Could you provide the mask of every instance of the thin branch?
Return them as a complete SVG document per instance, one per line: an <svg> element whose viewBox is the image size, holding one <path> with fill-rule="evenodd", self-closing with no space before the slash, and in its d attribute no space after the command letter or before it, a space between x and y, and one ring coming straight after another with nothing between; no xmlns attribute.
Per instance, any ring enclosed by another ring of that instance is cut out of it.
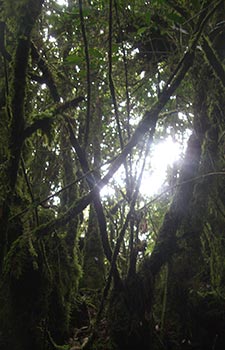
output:
<svg viewBox="0 0 225 350"><path fill-rule="evenodd" d="M150 134L146 149L146 152L144 160L142 167L136 186L131 202L130 207L130 209L126 217L126 219L121 230L117 239L116 242L112 257L110 269L106 283L103 292L100 305L99 308L93 328L93 331L86 347L85 348L89 347L93 341L96 335L96 330L100 320L103 310L104 310L105 302L108 296L112 280L115 270L117 269L116 264L117 259L123 239L129 224L132 218L140 187L144 169L145 168L145 164L147 153L149 152L151 143L152 143L154 133L153 129Z"/></svg>
<svg viewBox="0 0 225 350"><path fill-rule="evenodd" d="M53 219L53 220L39 227L35 231L35 233L40 236L49 234L60 227L61 227L69 222L71 218L79 214L89 205L92 200L93 190L84 196L76 202L72 204L70 208L64 213L60 215L57 219ZM199 175L201 176L194 177L180 183L174 186L174 188L181 186L190 182L194 182L199 179L209 176L225 176L225 172L221 171L222 172L215 172ZM143 207L138 210L140 211L145 210L146 208L161 197L172 188L168 188L155 197ZM67 189L73 185L78 182L86 176L86 174L80 178L65 187L57 192L59 195L62 191ZM26 208L25 210L17 214L9 219L11 221L31 209L32 208ZM45 199L37 203L37 205L41 205L43 203L47 200L55 196L56 196L56 192Z"/></svg>
<svg viewBox="0 0 225 350"><path fill-rule="evenodd" d="M36 207L41 206L45 203L49 201L51 199L55 197L58 197L61 193L65 191L74 185L85 179L87 177L92 173L100 169L106 165L112 163L115 159L117 157L114 157L110 160L105 162L99 166L94 168L91 170L85 173L81 176L75 180L66 185L59 190L55 192L43 199L39 201L35 201L35 202L33 205L26 208L20 212L13 216L9 218L9 221L11 221L20 216L23 215L31 210L33 210L34 204L35 206Z"/></svg>
<svg viewBox="0 0 225 350"><path fill-rule="evenodd" d="M23 137L24 140L29 137L35 132L39 129L43 131L48 131L51 125L55 120L54 117L55 115L63 113L65 111L70 108L76 108L80 102L84 101L84 96L79 96L71 100L61 104L58 104L52 112L51 116L40 119L35 120L33 123L24 130Z"/></svg>
<svg viewBox="0 0 225 350"><path fill-rule="evenodd" d="M201 16L201 14L205 12L208 8L211 8L216 2L217 4L217 0L212 0L214 1L209 1L208 5L207 5L203 8L201 8L199 12L196 13L191 17L182 24L184 25L190 22L194 19ZM219 5L222 4L223 1L222 0L219 4ZM203 4L204 6L204 3Z"/></svg>
<svg viewBox="0 0 225 350"><path fill-rule="evenodd" d="M117 23L118 23L119 33L122 49L123 57L122 55L124 67L125 81L125 87L126 101L127 119L127 123L126 128L128 136L128 138L129 140L131 136L130 129L130 97L129 90L128 71L128 65L126 55L126 51L124 45L123 34L120 22L120 20L117 2L118 1L114 0L114 4L115 8Z"/></svg>
<svg viewBox="0 0 225 350"><path fill-rule="evenodd" d="M117 126L119 139L121 150L124 148L124 144L123 140L121 127L119 117L118 107L117 105L115 89L113 80L112 75L112 34L113 36L112 27L112 10L113 12L112 5L112 1L114 0L109 0L109 35L108 60L108 70L109 84L111 95L112 100L114 108Z"/></svg>
<svg viewBox="0 0 225 350"><path fill-rule="evenodd" d="M8 99L9 93L9 86L8 67L8 62L11 62L12 58L11 56L6 49L5 34L5 30L6 26L5 22L1 21L0 22L0 51L3 57L4 65L4 70L5 84L7 100L7 104L6 107L9 118L10 119L11 119L10 116L11 114L9 104L9 97Z"/></svg>
<svg viewBox="0 0 225 350"><path fill-rule="evenodd" d="M107 228L105 216L101 201L100 194L98 188L95 188L95 194L93 198L93 202L94 206L97 216L100 232L103 247L105 255L109 262L111 262L112 254L111 248L109 242L107 232ZM82 169L84 173L89 172L89 176L86 177L86 180L91 191L94 188L96 181L93 173L90 172L89 166L84 152L81 148L75 136L71 125L68 119L66 119L69 130L71 143L76 152ZM118 270L114 268L114 275L117 280L120 279Z"/></svg>
<svg viewBox="0 0 225 350"><path fill-rule="evenodd" d="M130 121L130 109L131 111L130 100L129 86L128 79L128 66L126 57L126 53L123 41L123 34L120 22L119 12L118 9L117 2L118 1L114 0L114 4L119 32L120 39L122 48L123 58L124 69L125 79L126 102L127 118L127 122L125 127L127 132L128 140L131 138ZM129 162L129 166L130 174L132 177L132 167L131 154L128 160ZM130 179L130 183L132 180L130 177ZM130 190L131 193L132 189L132 187ZM131 187L131 183L129 184ZM128 182L128 177L127 180Z"/></svg>
<svg viewBox="0 0 225 350"><path fill-rule="evenodd" d="M191 43L190 47L185 54L178 64L175 70L167 82L166 87L167 88L171 83L178 73L181 68L183 64L183 62L186 58L186 55L191 55L194 51L195 50L200 37L204 28L204 27L209 19L220 5L223 1L224 0L219 0L221 1L218 1L214 8L205 15L205 13L208 8L208 6L201 11L201 18L199 19L199 23L198 23L192 39L190 42Z"/></svg>
<svg viewBox="0 0 225 350"><path fill-rule="evenodd" d="M88 42L86 34L83 12L82 0L79 0L79 10L81 26L82 34L83 38L85 55L87 72L86 78L87 82L87 103L86 122L84 140L84 141L85 149L88 143L90 125L91 117L91 77L90 62L88 46Z"/></svg>
<svg viewBox="0 0 225 350"><path fill-rule="evenodd" d="M175 4L173 0L166 0L168 1L164 4L170 5L168 6L171 7L185 19L189 21L189 14L184 8L179 5L179 4L176 3Z"/></svg>
<svg viewBox="0 0 225 350"><path fill-rule="evenodd" d="M118 106L116 96L115 88L112 75L112 49L113 27L113 8L112 3L113 5L113 0L109 0L109 38L108 57L109 65L108 63L108 68L109 84L111 96L114 108L116 122L117 126L120 145L121 151L122 151L124 147L124 143L119 115ZM129 102L128 83L127 78L127 73L126 58L125 58L124 59L125 74L126 80L126 95L127 101L128 123L128 133L129 137L127 138L130 138L129 120L130 111ZM124 159L124 166L126 177L126 188L128 197L131 198L131 193L132 189L130 185L130 178L126 159ZM123 50L123 56L125 57L125 52L124 47ZM130 170L132 169L130 165Z"/></svg>
<svg viewBox="0 0 225 350"><path fill-rule="evenodd" d="M136 203L137 198L140 188L144 171L147 157L150 151L150 148L152 144L155 131L155 128L153 128L150 133L149 136L146 147L143 161L141 169L137 182L136 189L135 188L136 193L136 197L135 201ZM135 269L136 264L136 260L137 256L135 256L135 260L132 253L132 249L131 248L130 256L129 269L128 273L128 277L132 276L134 267ZM133 246L133 242L132 241L130 245L131 247Z"/></svg>
<svg viewBox="0 0 225 350"><path fill-rule="evenodd" d="M168 186L167 188L160 193L138 210L138 212L140 212L144 210L150 206L151 204L155 202L169 192L180 187L181 186L187 184L191 182L195 182L202 179L213 176L225 176L225 172L221 171L217 171L219 172L211 172L194 177L184 181L182 181L172 186Z"/></svg>

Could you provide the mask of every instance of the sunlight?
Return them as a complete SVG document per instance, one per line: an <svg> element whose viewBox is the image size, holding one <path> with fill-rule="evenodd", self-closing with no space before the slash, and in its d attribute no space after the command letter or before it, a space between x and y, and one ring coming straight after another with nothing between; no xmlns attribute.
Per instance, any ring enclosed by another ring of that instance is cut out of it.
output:
<svg viewBox="0 0 225 350"><path fill-rule="evenodd" d="M56 0L57 4L61 5L62 6L68 5L67 4L67 0Z"/></svg>
<svg viewBox="0 0 225 350"><path fill-rule="evenodd" d="M151 159L150 160L151 164L151 168L150 172L146 170L143 175L142 183L140 189L141 194L144 195L151 196L157 193L163 185L166 179L166 174L168 166L172 166L175 162L179 160L182 151L180 143L174 142L170 136L166 140L161 142L154 146L152 153Z"/></svg>
<svg viewBox="0 0 225 350"><path fill-rule="evenodd" d="M140 193L144 196L152 196L158 193L162 187L166 180L166 177L168 166L172 166L174 163L180 159L182 151L184 150L184 145L181 145L181 143L173 141L172 137L168 136L164 141L161 141L154 145L152 149L151 156L149 156L146 162L146 168L149 168L151 170L145 170L143 174L142 183L140 187ZM104 187L101 191L101 197L114 196L115 194L115 190L113 185L109 183L108 185ZM125 176L123 167L120 167L113 178L114 183L117 182L119 186L122 186L123 180Z"/></svg>

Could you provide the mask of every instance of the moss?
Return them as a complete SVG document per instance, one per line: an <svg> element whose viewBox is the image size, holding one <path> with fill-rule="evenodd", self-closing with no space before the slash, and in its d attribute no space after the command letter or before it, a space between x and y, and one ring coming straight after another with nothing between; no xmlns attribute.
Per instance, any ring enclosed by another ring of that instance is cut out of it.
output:
<svg viewBox="0 0 225 350"><path fill-rule="evenodd" d="M99 231L97 218L93 207L90 208L88 231L85 238L84 253L83 259L84 263L83 268L84 273L83 278L81 285L83 287L94 290L102 288L105 282L105 274L104 255L101 241Z"/></svg>
<svg viewBox="0 0 225 350"><path fill-rule="evenodd" d="M50 348L49 338L46 336L48 331L52 337L57 342L62 344L69 335L70 327L70 318L72 310L72 304L75 297L80 273L80 269L75 258L70 256L63 238L56 236L38 240L28 235L22 235L13 244L5 260L4 271L4 277L1 284L0 293L1 300L4 297L7 306L0 312L0 330L7 340L8 344L4 344L4 349L12 348L17 350L36 349L38 350Z"/></svg>

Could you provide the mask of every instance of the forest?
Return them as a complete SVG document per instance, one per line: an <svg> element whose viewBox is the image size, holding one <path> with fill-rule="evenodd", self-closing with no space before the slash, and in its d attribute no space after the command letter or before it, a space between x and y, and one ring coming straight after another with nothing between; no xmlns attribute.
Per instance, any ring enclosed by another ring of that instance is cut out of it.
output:
<svg viewBox="0 0 225 350"><path fill-rule="evenodd" d="M225 350L225 0L0 0L0 350L177 350L181 349L214 350Z"/></svg>

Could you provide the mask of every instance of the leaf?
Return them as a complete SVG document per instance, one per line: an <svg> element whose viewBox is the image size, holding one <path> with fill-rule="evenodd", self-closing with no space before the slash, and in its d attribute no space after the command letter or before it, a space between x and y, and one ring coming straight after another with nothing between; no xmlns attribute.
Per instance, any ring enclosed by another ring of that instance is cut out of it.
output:
<svg viewBox="0 0 225 350"><path fill-rule="evenodd" d="M115 43L113 43L112 46L112 51L113 53L117 53L119 48L119 45Z"/></svg>
<svg viewBox="0 0 225 350"><path fill-rule="evenodd" d="M118 56L120 55L116 55L112 56L112 62L114 63L118 62L120 57Z"/></svg>
<svg viewBox="0 0 225 350"><path fill-rule="evenodd" d="M145 21L147 25L150 25L151 21L151 13L150 12L146 12L145 17Z"/></svg>
<svg viewBox="0 0 225 350"><path fill-rule="evenodd" d="M68 56L67 56L65 61L66 61L67 64L75 64L79 65L79 64L83 63L84 60L83 57L79 56L76 54L72 54Z"/></svg>
<svg viewBox="0 0 225 350"><path fill-rule="evenodd" d="M82 69L83 70L80 70L78 74L80 78L82 78L86 77L87 73L86 70Z"/></svg>
<svg viewBox="0 0 225 350"><path fill-rule="evenodd" d="M194 9L196 10L200 10L201 6L201 3L197 0L192 0L191 2L193 6Z"/></svg>
<svg viewBox="0 0 225 350"><path fill-rule="evenodd" d="M137 33L138 35L142 35L148 28L149 27L142 27L138 29Z"/></svg>
<svg viewBox="0 0 225 350"><path fill-rule="evenodd" d="M103 57L102 53L97 49L95 48L90 48L89 51L90 56L97 58L98 58L102 59Z"/></svg>
<svg viewBox="0 0 225 350"><path fill-rule="evenodd" d="M183 23L183 17L182 17L175 13L169 13L168 15L167 13L167 18L172 21L176 23L181 24Z"/></svg>

